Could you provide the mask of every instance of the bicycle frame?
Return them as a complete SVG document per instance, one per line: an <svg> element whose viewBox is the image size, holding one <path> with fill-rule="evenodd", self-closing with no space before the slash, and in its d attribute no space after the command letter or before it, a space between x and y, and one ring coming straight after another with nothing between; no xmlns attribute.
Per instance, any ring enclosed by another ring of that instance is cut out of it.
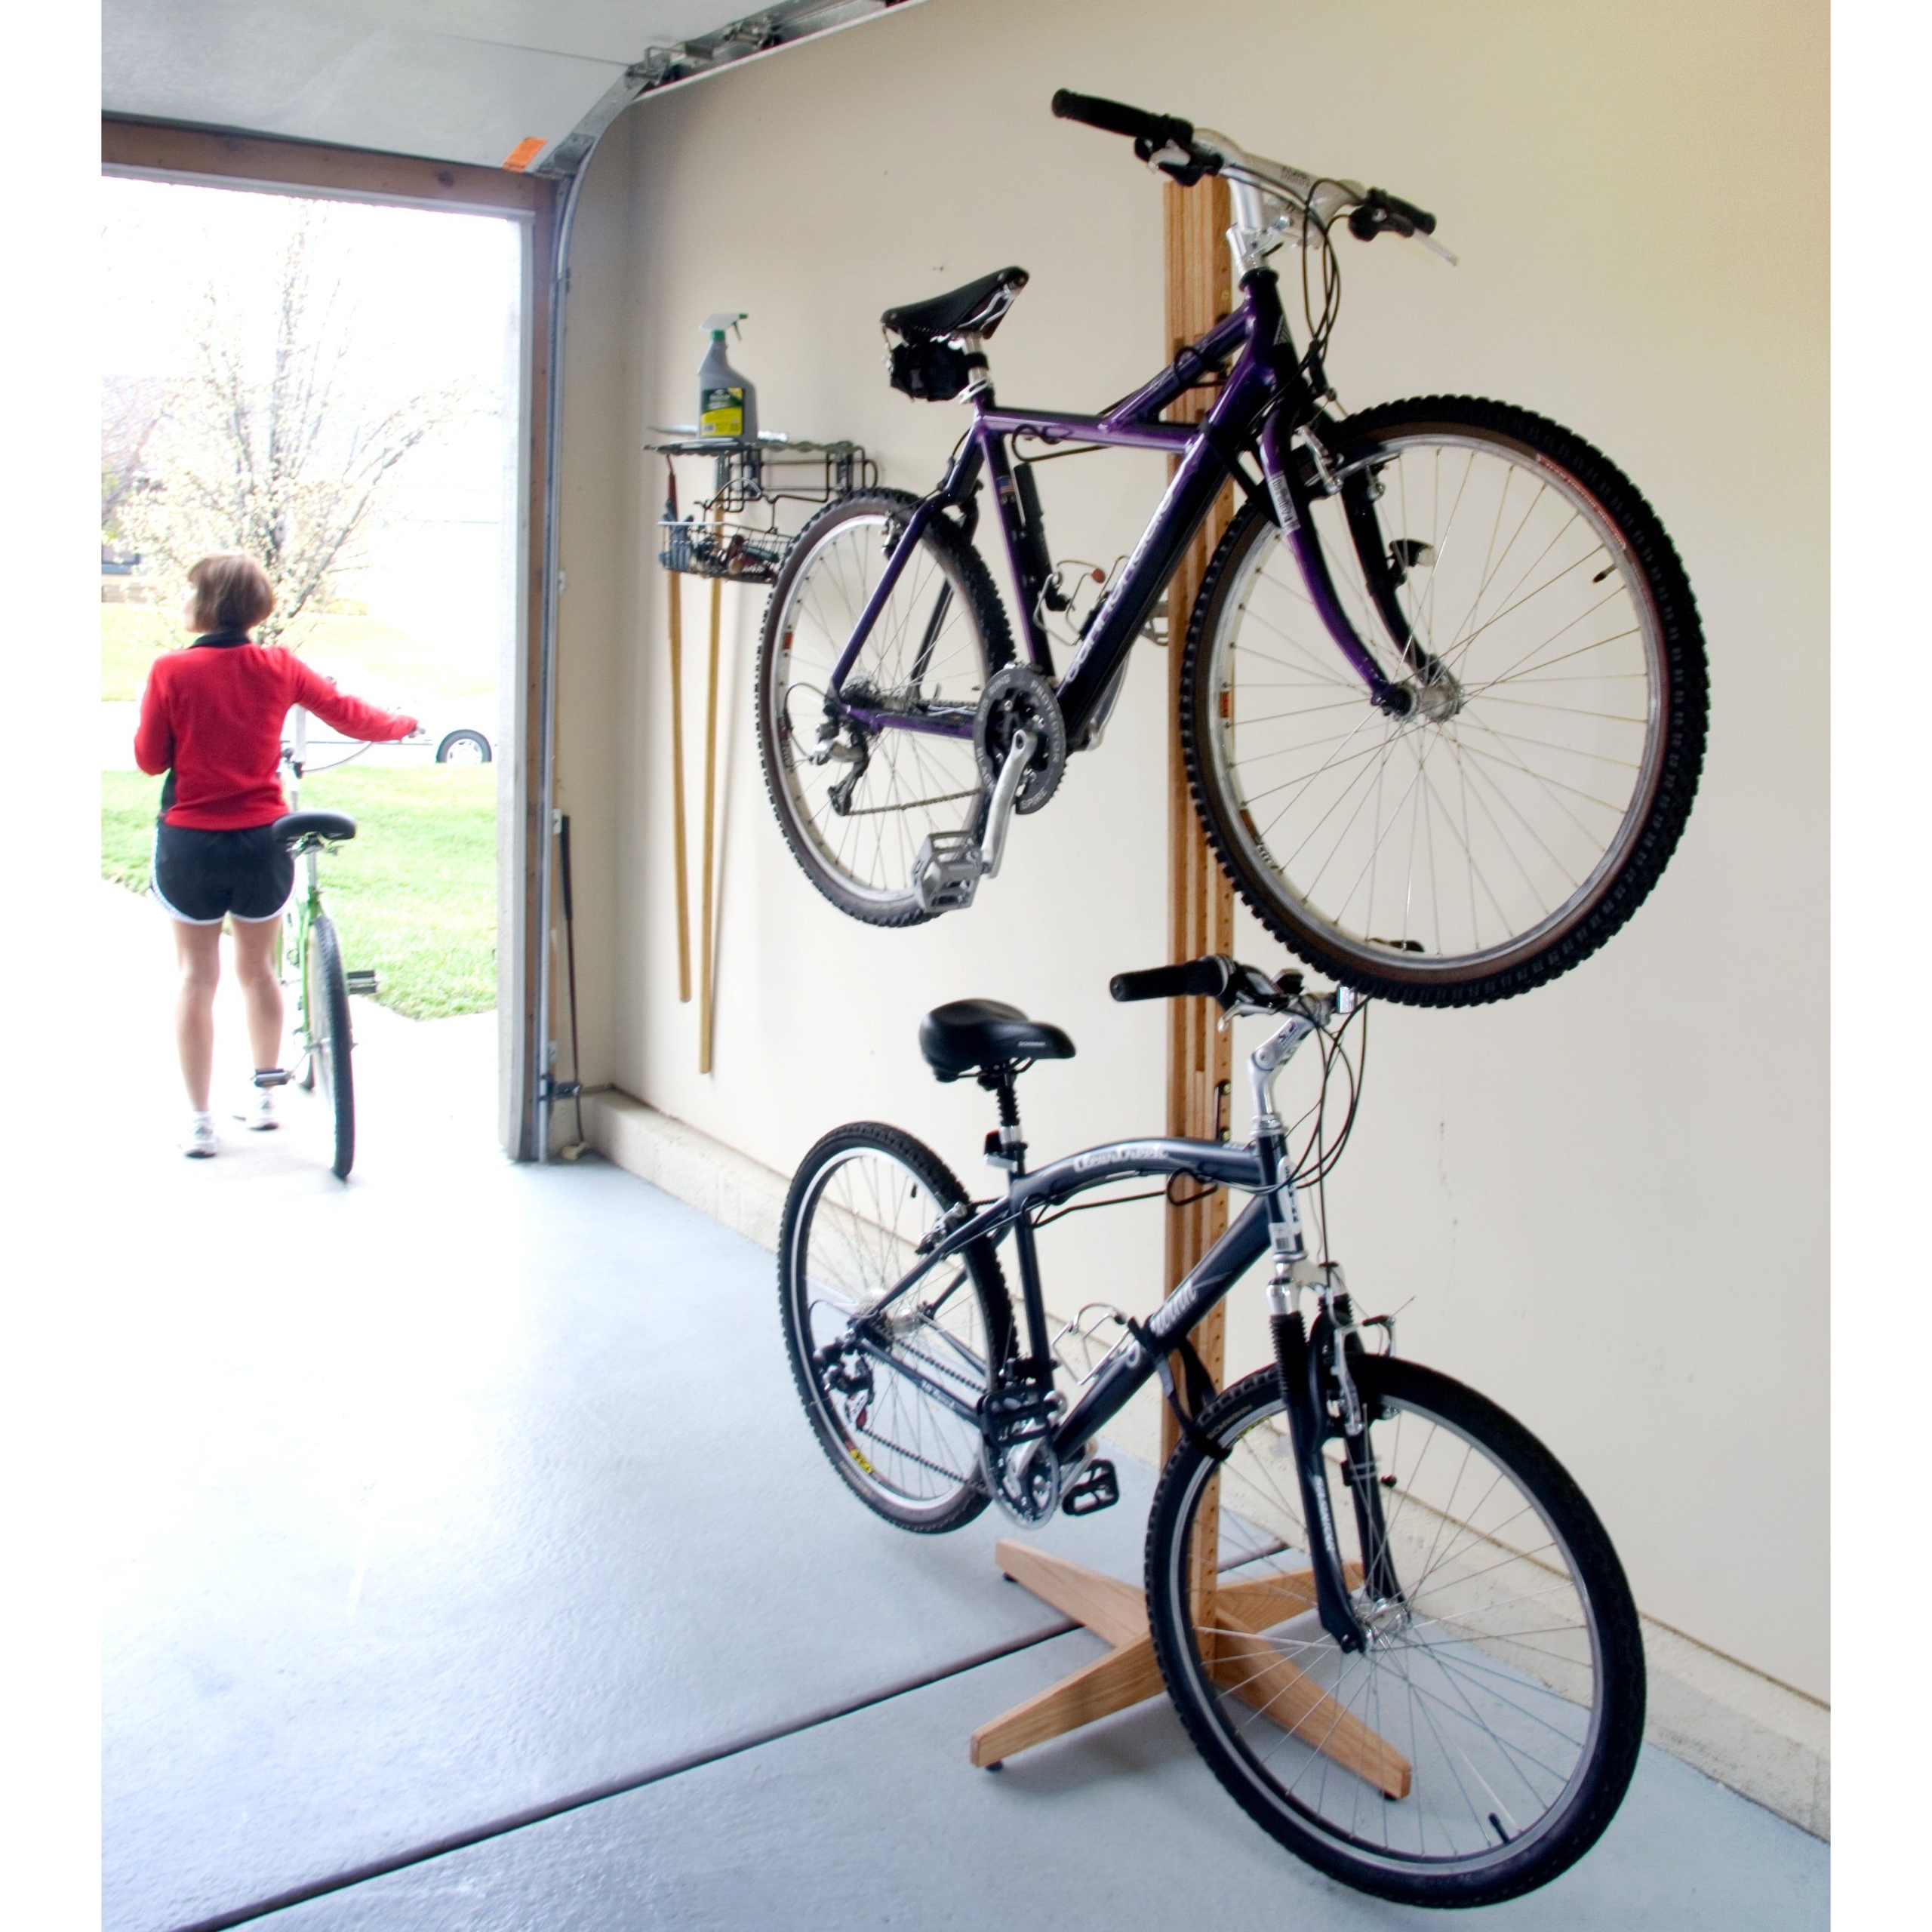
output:
<svg viewBox="0 0 1932 1932"><path fill-rule="evenodd" d="M285 915L288 964L294 981L295 1023L294 1031L305 1060L313 1054L315 1030L309 1008L308 948L312 928L322 909L318 875L316 848L310 844L298 849L306 866L306 884Z"/></svg>
<svg viewBox="0 0 1932 1932"><path fill-rule="evenodd" d="M1305 1327L1294 1302L1307 1257L1284 1128L1273 1105L1274 1083L1300 1044L1336 1014L1333 1001L1291 1007L1283 1026L1249 1057L1257 1131L1247 1146L1167 1137L1106 1144L1066 1157L1029 1174L1024 1171L1024 1143L1004 1128L998 1145L1010 1177L1005 1196L928 1237L931 1251L849 1328L851 1343L980 1432L988 1428L987 1415L894 1350L881 1329L894 1305L947 1262L981 1241L995 1244L1011 1233L1019 1266L1029 1358L1013 1364L1023 1375L1049 1384L1053 1366L1035 1241L1034 1214L1102 1186L1133 1178L1185 1177L1243 1190L1254 1197L1146 1322L1131 1326L1084 1380L1048 1437L1048 1449L1063 1469L1083 1465L1095 1437L1151 1379L1254 1263L1272 1251L1275 1273L1269 1291L1270 1324L1316 1574L1316 1603L1324 1626L1347 1651L1361 1648L1367 1639L1352 1607L1327 1499L1321 1445L1332 1432L1323 1419L1330 1390L1340 1396L1352 1496L1364 1550L1386 1547L1372 1451L1346 1359L1355 1340L1354 1317L1331 1271L1323 1270L1320 1309L1312 1329Z"/></svg>
<svg viewBox="0 0 1932 1932"><path fill-rule="evenodd" d="M1171 1137L1124 1142L1089 1149L1014 1179L1008 1192L955 1227L854 1326L854 1337L869 1352L977 1429L980 1411L873 1343L866 1332L888 1309L948 1261L982 1240L995 1244L1012 1233L1020 1262L1029 1351L1036 1361L1048 1358L1048 1343L1030 1215L1110 1183L1151 1177L1188 1178L1251 1192L1251 1201L1143 1327L1156 1346L1150 1349L1129 1334L1095 1367L1054 1432L1054 1448L1066 1460L1081 1454L1090 1439L1156 1374L1164 1356L1208 1315L1251 1265L1275 1245L1288 1261L1306 1258L1293 1184L1279 1174L1277 1148L1263 1137L1248 1147Z"/></svg>
<svg viewBox="0 0 1932 1932"><path fill-rule="evenodd" d="M897 729L970 739L971 717L910 714L845 703L841 688L926 528L948 508L961 512L971 528L974 497L983 475L990 478L1021 619L1026 656L1044 678L1055 678L1050 644L1038 612L1044 583L1028 553L1029 536L1008 444L1022 437L1049 445L1159 450L1177 459L1177 467L1152 520L1088 623L1057 691L1070 745L1075 746L1108 702L1128 651L1229 478L1254 495L1263 487L1240 466L1243 455L1258 455L1268 497L1326 629L1378 706L1401 709L1403 697L1343 611L1309 515L1309 491L1288 451L1289 439L1320 414L1286 330L1275 272L1257 268L1241 277L1242 306L1177 357L1161 374L1097 417L998 407L988 380L971 392L974 421L943 485L912 511L832 675L829 700L840 715L871 731ZM1208 379L1232 356L1235 358L1206 418L1198 426L1161 422L1159 412ZM1380 556L1363 559L1376 588ZM1411 648L1405 632L1396 638L1406 659Z"/></svg>

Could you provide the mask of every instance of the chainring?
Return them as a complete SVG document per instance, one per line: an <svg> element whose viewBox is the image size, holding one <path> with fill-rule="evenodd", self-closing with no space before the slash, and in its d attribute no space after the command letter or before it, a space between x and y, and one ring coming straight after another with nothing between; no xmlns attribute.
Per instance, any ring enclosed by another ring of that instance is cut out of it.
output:
<svg viewBox="0 0 1932 1932"><path fill-rule="evenodd" d="M1066 725L1052 685L1031 666L1016 663L1004 666L988 681L981 696L974 719L974 744L982 783L990 790L997 780L1008 750L1021 729L1032 731L1037 746L1020 784L1014 808L1022 815L1037 811L1052 797L1063 774L1067 751Z"/></svg>

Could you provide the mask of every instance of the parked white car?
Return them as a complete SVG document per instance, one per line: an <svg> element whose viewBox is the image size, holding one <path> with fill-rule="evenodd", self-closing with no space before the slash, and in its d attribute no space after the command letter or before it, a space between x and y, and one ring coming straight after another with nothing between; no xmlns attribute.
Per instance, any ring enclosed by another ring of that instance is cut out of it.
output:
<svg viewBox="0 0 1932 1932"><path fill-rule="evenodd" d="M457 764L482 764L494 759L493 723L488 728L475 721L479 712L487 713L494 708L487 697L473 708L454 715L423 717L420 737L395 743L371 746L371 755L408 751L413 762L426 744L435 763ZM317 764L334 761L361 741L346 740L312 713L308 721L307 741L312 758Z"/></svg>

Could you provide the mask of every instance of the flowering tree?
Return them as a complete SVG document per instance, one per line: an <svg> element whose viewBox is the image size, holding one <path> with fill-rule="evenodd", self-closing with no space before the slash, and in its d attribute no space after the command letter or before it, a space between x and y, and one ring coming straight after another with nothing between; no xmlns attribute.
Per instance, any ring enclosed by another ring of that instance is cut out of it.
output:
<svg viewBox="0 0 1932 1932"><path fill-rule="evenodd" d="M142 487L118 504L119 531L152 561L179 574L199 556L220 551L245 553L261 563L276 592L277 610L257 634L269 642L328 598L334 574L357 561L357 545L398 466L423 441L471 406L460 387L426 395L391 395L355 359L352 319L345 315L337 285L318 286L314 266L320 214L306 208L294 220L273 274L272 328L251 334L242 325L246 305L211 285L207 291L190 373L174 383L141 451Z"/></svg>

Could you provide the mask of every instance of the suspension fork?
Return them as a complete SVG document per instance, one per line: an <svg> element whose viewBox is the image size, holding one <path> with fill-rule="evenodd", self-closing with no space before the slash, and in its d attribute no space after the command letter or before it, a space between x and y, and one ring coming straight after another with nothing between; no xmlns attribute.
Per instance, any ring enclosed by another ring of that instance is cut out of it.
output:
<svg viewBox="0 0 1932 1932"><path fill-rule="evenodd" d="M1320 1384L1318 1360L1312 1352L1308 1331L1286 1288L1278 1283L1269 1291L1270 1322L1277 1367L1300 1487L1316 1593L1316 1608L1323 1627L1346 1653L1364 1650L1367 1638L1352 1605L1329 1500L1323 1447L1326 1431L1325 1404L1317 1400ZM1327 1318L1318 1318L1318 1333Z"/></svg>
<svg viewBox="0 0 1932 1932"><path fill-rule="evenodd" d="M1317 1318L1307 1343L1311 1403L1317 1418L1326 1419L1331 1398L1341 1419L1340 1437L1344 1448L1343 1481L1350 1494L1368 1595L1376 1603L1398 1601L1401 1594L1392 1563L1382 1503L1382 1487L1368 1431L1373 1416L1361 1397L1355 1371L1363 1357L1349 1297L1345 1291L1334 1294L1330 1305Z"/></svg>

